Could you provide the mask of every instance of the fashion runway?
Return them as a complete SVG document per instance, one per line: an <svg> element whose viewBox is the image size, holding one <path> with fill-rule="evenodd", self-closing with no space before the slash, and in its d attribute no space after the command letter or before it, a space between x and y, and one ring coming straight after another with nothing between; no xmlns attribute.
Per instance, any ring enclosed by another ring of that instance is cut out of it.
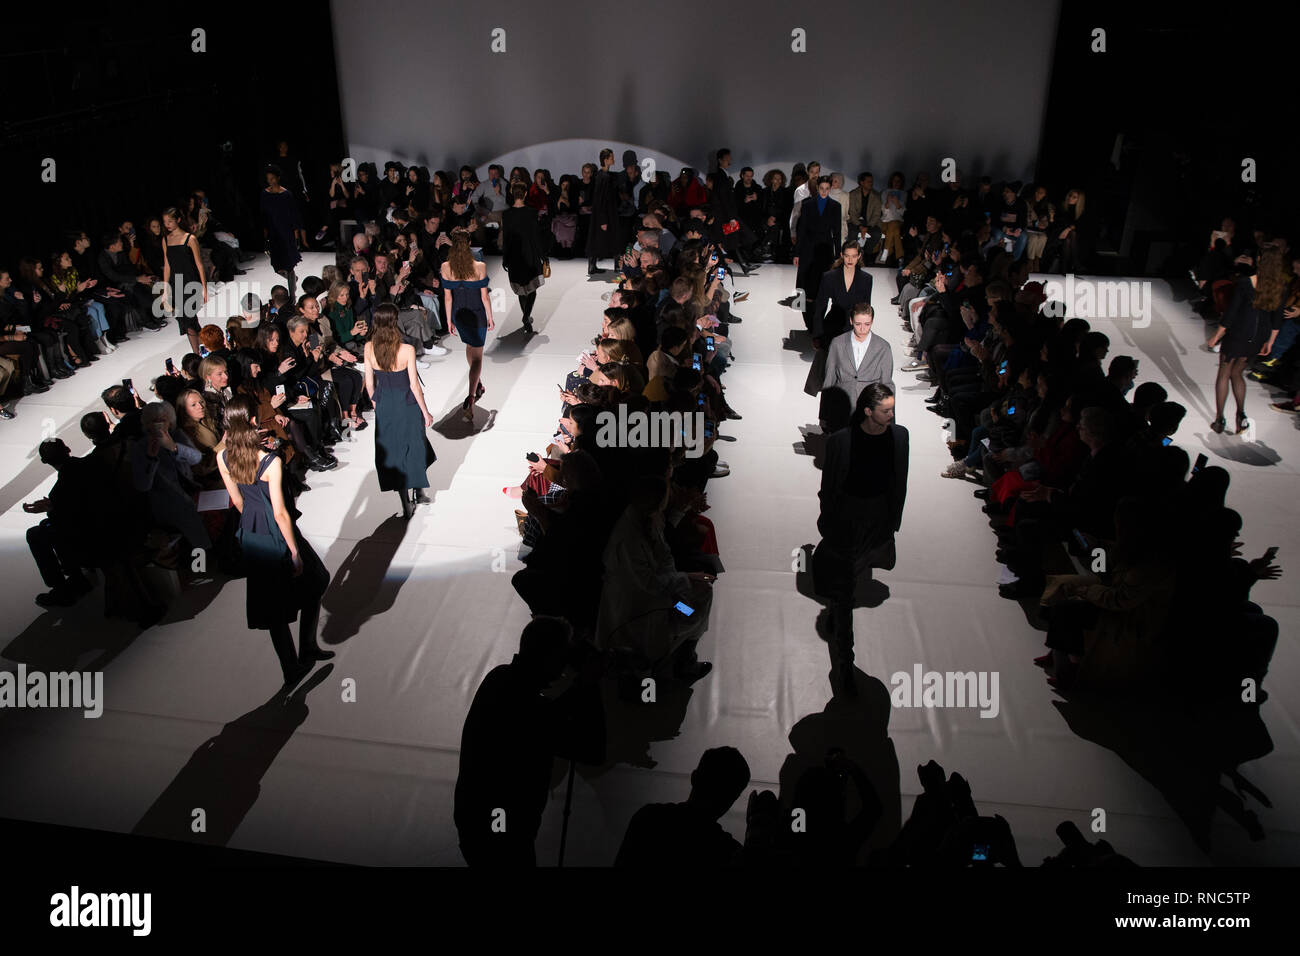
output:
<svg viewBox="0 0 1300 956"><path fill-rule="evenodd" d="M237 848L368 865L460 865L451 805L463 719L481 678L513 655L529 613L510 585L519 543L511 501L500 490L524 478L526 451L542 451L558 416L557 388L597 329L608 283L587 280L584 262L556 262L533 313L538 334L526 343L499 259L488 259L489 273L508 305L483 356L484 396L472 431L459 420L467 365L458 343L421 373L434 425L430 504L403 524L394 494L379 491L373 467L373 427L337 447L340 468L310 477L300 527L335 576L322 615L321 644L338 652L287 704L274 699L281 678L267 633L245 629L243 580L188 589L161 623L145 632L102 617L102 588L67 611L44 612L31 599L43 588L23 536L35 519L20 507L48 492L55 475L35 458L39 441L57 434L79 455L89 450L77 424L107 386L130 376L139 390L187 350L175 329L136 335L116 353L17 407L17 419L0 424L0 590L6 610L0 665L7 670L104 670L104 714L95 720L70 710L0 710L0 816L217 843ZM938 418L924 409L931 388L902 370L906 335L891 305L893 270L874 269L875 332L893 345L899 422L911 429L911 473L895 571L876 573L889 598L855 613L857 664L871 679L855 702L831 701L828 650L813 629L819 605L799 592L796 570L800 546L816 542L818 473L799 429L816 421L817 401L803 392L810 355L784 344L802 318L776 302L793 291L794 267L769 265L735 286L750 293L733 334L735 362L725 378L729 401L745 418L724 424L717 449L732 471L706 489L726 571L716 584L711 626L699 649L714 671L685 694L650 705L621 704L610 695L610 766L577 770L566 863L610 865L632 812L644 803L683 800L701 751L725 743L739 748L753 770L752 788L774 788L837 741L868 770L886 807L874 844L892 839L919 789L915 767L932 758L967 777L980 812L1006 817L1026 865L1060 849L1053 828L1067 818L1086 830L1099 807L1116 850L1143 865L1255 865L1300 863L1300 667L1296 575L1300 575L1300 439L1295 418L1270 411L1266 390L1251 382L1247 408L1257 419L1257 442L1209 432L1216 356L1200 351L1204 324L1156 281L1150 327L1101 318L1092 324L1111 337L1111 356L1130 353L1142 363L1137 381L1159 380L1189 410L1175 442L1233 474L1227 504L1243 514L1247 558L1277 545L1284 577L1256 585L1252 596L1282 628L1262 713L1276 750L1241 771L1275 803L1258 814L1268 838L1257 843L1223 813L1212 814L1209 853L1197 846L1186 821L1207 813L1200 781L1184 781L1159 759L1158 744L1107 746L1116 736L1077 705L1062 702L1031 662L1043 646L1019 605L998 597L992 535L967 483L939 477L949 457ZM890 708L889 675L924 670L998 672L998 715L984 719L977 709ZM539 862L553 865L559 844L567 766L560 761L538 845ZM268 290L275 278L261 258L247 277ZM332 256L309 252L297 274L315 274ZM743 837L744 799L722 823ZM192 832L196 808L205 809L207 833Z"/></svg>

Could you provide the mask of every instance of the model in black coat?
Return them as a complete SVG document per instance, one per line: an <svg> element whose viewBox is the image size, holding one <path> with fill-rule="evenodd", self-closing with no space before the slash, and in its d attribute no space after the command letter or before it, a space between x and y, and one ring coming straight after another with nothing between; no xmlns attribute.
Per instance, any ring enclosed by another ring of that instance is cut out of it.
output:
<svg viewBox="0 0 1300 956"><path fill-rule="evenodd" d="M820 280L817 301L814 307L810 331L815 340L820 340L823 345L829 345L830 340L848 328L851 311L854 305L863 302L870 304L873 280L870 274L860 268L854 273L852 284L846 288L843 275L843 268L834 267L822 275Z"/></svg>
<svg viewBox="0 0 1300 956"><path fill-rule="evenodd" d="M806 329L812 330L812 318L819 292L820 279L839 254L842 238L842 209L837 201L827 198L824 212L818 212L818 196L812 196L802 202L800 215L797 221L794 253L797 269L797 288L802 289L805 295L804 317Z"/></svg>
<svg viewBox="0 0 1300 956"><path fill-rule="evenodd" d="M592 208L587 245L587 254L589 262L589 275L598 272L597 260L603 258L618 258L621 252L619 245L618 194L614 173L607 168L611 158L603 169L594 173L592 188Z"/></svg>

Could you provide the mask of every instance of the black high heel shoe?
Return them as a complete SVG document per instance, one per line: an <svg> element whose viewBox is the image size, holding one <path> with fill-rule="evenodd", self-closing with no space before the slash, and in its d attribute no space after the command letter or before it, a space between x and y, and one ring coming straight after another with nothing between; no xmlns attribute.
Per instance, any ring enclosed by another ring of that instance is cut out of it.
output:
<svg viewBox="0 0 1300 956"><path fill-rule="evenodd" d="M1223 417L1219 417L1210 424L1211 430L1217 434L1223 433L1225 429L1225 420Z"/></svg>
<svg viewBox="0 0 1300 956"><path fill-rule="evenodd" d="M1241 434L1245 429L1246 424L1249 420L1249 417L1243 412L1238 412L1236 418L1236 434Z"/></svg>
<svg viewBox="0 0 1300 956"><path fill-rule="evenodd" d="M475 401L482 398L486 391L485 387L481 381L477 384L475 396Z"/></svg>

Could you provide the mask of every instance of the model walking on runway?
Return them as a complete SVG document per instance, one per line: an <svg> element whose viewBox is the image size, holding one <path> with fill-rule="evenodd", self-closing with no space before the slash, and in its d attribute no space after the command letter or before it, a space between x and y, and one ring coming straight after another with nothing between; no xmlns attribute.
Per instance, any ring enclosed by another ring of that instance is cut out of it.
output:
<svg viewBox="0 0 1300 956"><path fill-rule="evenodd" d="M502 239L503 249L502 264L507 273L511 287L520 300L523 328L527 334L533 334L532 312L537 296L537 291L544 282L544 258L542 252L542 239L537 210L527 205L528 187L517 183L511 190L513 205L503 212Z"/></svg>
<svg viewBox="0 0 1300 956"><path fill-rule="evenodd" d="M486 391L480 380L486 334L494 328L492 308L488 291L487 266L473 256L468 230L456 229L452 235L452 248L441 268L445 313L450 333L459 336L466 346L466 355L469 366L468 393L462 407L465 421L473 421L474 404Z"/></svg>
<svg viewBox="0 0 1300 956"><path fill-rule="evenodd" d="M330 582L330 573L296 527L296 512L282 492L282 466L279 457L263 448L253 399L240 394L226 404L226 448L218 458L219 471L240 518L237 534L247 581L247 620L249 629L269 631L288 688L297 684L317 661L333 658L334 653L319 648L316 632L322 598ZM289 625L299 618L299 646L296 653Z"/></svg>
<svg viewBox="0 0 1300 956"><path fill-rule="evenodd" d="M427 468L437 459L424 431L434 423L427 408L416 368L416 357L413 346L403 343L396 306L381 303L373 312L374 324L370 340L364 347L364 372L366 389L375 407L375 462L381 490L399 492L404 517L410 518L416 505L430 502L424 490L429 486Z"/></svg>

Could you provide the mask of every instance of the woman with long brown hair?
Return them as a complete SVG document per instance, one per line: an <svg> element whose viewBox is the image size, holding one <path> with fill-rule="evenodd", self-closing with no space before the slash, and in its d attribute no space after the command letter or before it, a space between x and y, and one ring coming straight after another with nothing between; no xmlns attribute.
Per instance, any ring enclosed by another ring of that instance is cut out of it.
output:
<svg viewBox="0 0 1300 956"><path fill-rule="evenodd" d="M398 491L404 518L410 518L416 505L430 502L424 491L429 485L426 468L437 459L424 431L434 423L427 408L417 372L414 347L403 342L395 306L386 303L375 307L372 334L364 349L365 387L375 407L375 463L381 491Z"/></svg>
<svg viewBox="0 0 1300 956"><path fill-rule="evenodd" d="M1238 279L1229 305L1219 326L1207 345L1211 348L1220 343L1219 363L1215 384L1216 416L1210 427L1218 434L1225 429L1224 410L1230 386L1236 403L1236 433L1244 432L1247 422L1244 405L1246 395L1245 368L1254 357L1269 355L1284 319L1283 300L1287 282L1282 251L1276 246L1266 246L1261 253L1256 270L1249 276Z"/></svg>
<svg viewBox="0 0 1300 956"><path fill-rule="evenodd" d="M452 233L452 246L447 259L441 266L441 278L444 291L444 312L450 333L459 336L466 346L466 355L469 366L468 394L462 405L464 420L473 421L473 405L486 391L480 380L486 333L494 328L492 306L489 295L486 264L476 259L471 249L469 231L455 228Z"/></svg>
<svg viewBox="0 0 1300 956"><path fill-rule="evenodd" d="M201 390L189 388L181 392L175 402L180 431L189 444L202 454L203 458L198 464L191 466L191 472L196 482L204 489L218 488L221 484L216 458L222 435L220 426L211 418L208 405Z"/></svg>
<svg viewBox="0 0 1300 956"><path fill-rule="evenodd" d="M330 582L329 572L306 540L297 531L294 512L282 492L280 458L262 448L255 405L249 396L239 395L227 402L225 450L217 459L220 473L240 518L237 534L247 579L247 621L250 629L269 630L284 675L285 689L293 688L318 661L332 658L334 653L320 648L315 634L322 598ZM296 653L289 625L299 619L299 646Z"/></svg>

